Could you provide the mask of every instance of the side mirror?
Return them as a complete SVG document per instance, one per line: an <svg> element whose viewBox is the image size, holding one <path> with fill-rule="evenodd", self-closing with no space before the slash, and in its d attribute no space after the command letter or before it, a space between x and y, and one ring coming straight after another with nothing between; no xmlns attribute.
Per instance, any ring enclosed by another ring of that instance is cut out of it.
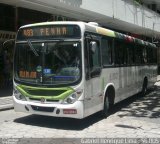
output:
<svg viewBox="0 0 160 144"><path fill-rule="evenodd" d="M90 49L93 54L94 54L97 48L97 42L93 41L91 41L90 44Z"/></svg>

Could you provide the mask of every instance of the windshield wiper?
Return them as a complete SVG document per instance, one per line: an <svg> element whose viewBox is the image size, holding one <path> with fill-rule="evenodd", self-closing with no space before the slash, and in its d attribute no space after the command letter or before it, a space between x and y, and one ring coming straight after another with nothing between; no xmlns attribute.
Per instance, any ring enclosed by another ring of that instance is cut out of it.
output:
<svg viewBox="0 0 160 144"><path fill-rule="evenodd" d="M39 55L33 46L30 40L27 40L27 42L30 48L33 52L35 55L35 56L39 56Z"/></svg>

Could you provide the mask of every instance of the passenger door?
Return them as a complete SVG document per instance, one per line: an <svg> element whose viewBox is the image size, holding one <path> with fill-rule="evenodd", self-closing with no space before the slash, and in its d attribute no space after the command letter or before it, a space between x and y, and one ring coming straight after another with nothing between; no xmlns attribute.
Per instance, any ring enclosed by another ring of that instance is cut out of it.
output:
<svg viewBox="0 0 160 144"><path fill-rule="evenodd" d="M85 69L86 75L85 92L85 99L84 104L85 116L88 115L89 115L99 110L100 109L100 105L102 102L102 96L101 83L102 83L100 78L101 72L101 62L100 45L100 39L99 37L92 34L87 34L85 38Z"/></svg>

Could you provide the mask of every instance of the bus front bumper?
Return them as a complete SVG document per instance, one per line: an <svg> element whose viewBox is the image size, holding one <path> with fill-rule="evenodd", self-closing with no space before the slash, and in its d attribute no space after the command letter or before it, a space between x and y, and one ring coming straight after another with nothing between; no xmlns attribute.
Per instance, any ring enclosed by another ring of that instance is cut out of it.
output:
<svg viewBox="0 0 160 144"><path fill-rule="evenodd" d="M58 117L65 117L81 119L84 118L83 111L83 101L76 101L75 103L71 104L52 104L38 103L27 101L22 101L15 98L17 97L13 96L14 106L14 110L17 112L24 112L33 114L42 115Z"/></svg>

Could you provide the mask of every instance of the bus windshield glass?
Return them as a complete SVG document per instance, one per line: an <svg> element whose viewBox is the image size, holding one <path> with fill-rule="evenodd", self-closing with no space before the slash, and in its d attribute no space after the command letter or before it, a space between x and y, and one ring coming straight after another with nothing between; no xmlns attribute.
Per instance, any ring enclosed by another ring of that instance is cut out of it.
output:
<svg viewBox="0 0 160 144"><path fill-rule="evenodd" d="M15 61L15 66L14 64L15 69L14 71L15 79L24 83L30 84L41 85L52 85L69 84L73 84L79 81L81 76L81 45L80 41L73 40L67 41L62 40L46 41L40 41L36 42L28 40L25 41L27 42L19 42L16 44Z"/></svg>

